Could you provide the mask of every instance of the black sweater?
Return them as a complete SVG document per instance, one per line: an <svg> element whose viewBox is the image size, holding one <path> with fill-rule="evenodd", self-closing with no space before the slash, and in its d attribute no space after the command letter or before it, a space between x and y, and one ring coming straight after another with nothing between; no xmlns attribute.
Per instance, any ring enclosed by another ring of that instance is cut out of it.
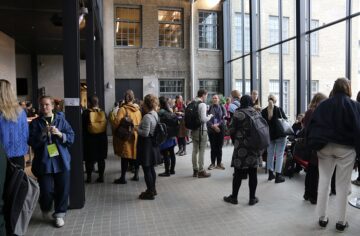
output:
<svg viewBox="0 0 360 236"><path fill-rule="evenodd" d="M263 118L266 120L269 126L270 140L274 140L279 138L282 137L287 137L285 136L280 134L280 131L277 125L277 119L281 118L287 119L287 118L284 112L280 107L274 106L273 116L271 120L268 120L268 114L267 107L264 109L263 109L261 113Z"/></svg>
<svg viewBox="0 0 360 236"><path fill-rule="evenodd" d="M358 155L360 154L360 103L351 100L351 98L344 94L337 94L332 97L322 102L315 110L311 118L307 131L307 142L314 147L315 150L318 150L328 143L333 143L355 147Z"/></svg>

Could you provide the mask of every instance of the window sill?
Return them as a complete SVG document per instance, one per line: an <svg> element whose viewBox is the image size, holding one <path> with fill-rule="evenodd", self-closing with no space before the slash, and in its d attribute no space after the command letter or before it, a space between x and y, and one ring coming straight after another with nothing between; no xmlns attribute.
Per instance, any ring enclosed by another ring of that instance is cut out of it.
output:
<svg viewBox="0 0 360 236"><path fill-rule="evenodd" d="M207 51L218 52L222 52L222 50L218 49L214 49L202 48L198 48L198 51Z"/></svg>
<svg viewBox="0 0 360 236"><path fill-rule="evenodd" d="M114 48L117 49L141 49L142 47L141 46L139 47L123 46L119 46L115 45Z"/></svg>

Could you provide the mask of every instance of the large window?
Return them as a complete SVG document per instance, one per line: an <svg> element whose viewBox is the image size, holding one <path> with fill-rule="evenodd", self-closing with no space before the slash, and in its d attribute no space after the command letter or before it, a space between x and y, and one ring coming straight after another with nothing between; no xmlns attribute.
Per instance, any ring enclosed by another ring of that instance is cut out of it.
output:
<svg viewBox="0 0 360 236"><path fill-rule="evenodd" d="M218 27L219 29L218 20L218 16L217 12L201 12L200 10L199 15L199 48L215 49L219 49L219 45L218 34L219 36Z"/></svg>
<svg viewBox="0 0 360 236"><path fill-rule="evenodd" d="M178 80L172 79L160 79L159 82L159 89L160 91L159 96L164 96L167 98L174 98L178 95L180 95L184 97L184 80L182 79L176 79Z"/></svg>
<svg viewBox="0 0 360 236"><path fill-rule="evenodd" d="M235 13L235 24L236 44L236 48L234 48L238 51L242 51L242 13ZM250 23L249 14L245 14L244 17L244 53L246 53L250 51Z"/></svg>
<svg viewBox="0 0 360 236"><path fill-rule="evenodd" d="M246 79L245 82L245 92L243 92L243 80L241 79L236 79L235 82L235 89L241 92L241 94L248 94L249 96L250 92L250 79Z"/></svg>
<svg viewBox="0 0 360 236"><path fill-rule="evenodd" d="M311 39L311 43L310 47L311 53L312 56L317 55L315 56L319 55L319 32L317 31L310 35ZM315 28L319 27L319 21L317 20L311 20L311 29L315 29Z"/></svg>
<svg viewBox="0 0 360 236"><path fill-rule="evenodd" d="M166 47L179 48L183 47L183 20L182 11L180 10L170 10L160 9L158 11L159 33L159 46L162 47Z"/></svg>
<svg viewBox="0 0 360 236"><path fill-rule="evenodd" d="M289 87L290 81L288 80L284 80L283 83L283 106L282 108L287 116L289 116ZM270 80L269 86L269 90L270 94L272 94L276 96L277 100L279 100L280 93L279 92L279 80ZM279 105L278 103L277 105Z"/></svg>
<svg viewBox="0 0 360 236"><path fill-rule="evenodd" d="M115 16L115 26L116 38L115 42L116 46L127 47L141 47L141 7L116 7Z"/></svg>
<svg viewBox="0 0 360 236"><path fill-rule="evenodd" d="M206 89L208 92L208 100L211 99L212 96L216 94L223 94L222 81L223 80L215 79L200 79L199 82L199 89Z"/></svg>
<svg viewBox="0 0 360 236"><path fill-rule="evenodd" d="M269 16L269 45L271 45L279 42L279 17L277 16ZM288 38L289 36L289 31L288 33L289 27L289 18L287 17L283 17L282 26L283 30L282 31L282 38L283 40ZM288 52L289 54L289 48L288 43L284 43L283 46L283 53L287 54ZM277 47L272 47L270 50L271 53L279 53L279 46L275 46Z"/></svg>

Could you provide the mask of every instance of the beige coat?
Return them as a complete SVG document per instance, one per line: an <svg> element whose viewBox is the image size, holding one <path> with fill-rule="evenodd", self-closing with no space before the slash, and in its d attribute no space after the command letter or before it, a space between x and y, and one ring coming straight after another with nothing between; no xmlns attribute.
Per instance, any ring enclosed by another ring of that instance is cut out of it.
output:
<svg viewBox="0 0 360 236"><path fill-rule="evenodd" d="M131 140L125 141L120 139L113 135L113 141L114 153L122 158L132 159L136 159L136 147L138 136L138 134L135 130L134 136ZM117 113L117 115L112 119L110 119L112 125L113 131L117 128L120 123L121 119L122 119L126 116L126 112L127 110L128 116L132 119L136 128L140 124L142 116L138 105L134 104L126 104L122 106L121 106Z"/></svg>

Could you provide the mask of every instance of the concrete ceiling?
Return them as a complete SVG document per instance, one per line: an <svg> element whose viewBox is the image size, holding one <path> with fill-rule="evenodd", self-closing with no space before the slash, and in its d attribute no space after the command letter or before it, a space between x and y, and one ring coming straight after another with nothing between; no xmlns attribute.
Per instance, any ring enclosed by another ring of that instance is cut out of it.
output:
<svg viewBox="0 0 360 236"><path fill-rule="evenodd" d="M56 22L61 24L62 10L62 0L0 0L0 31L2 31L15 39L16 45L16 53L21 54L29 54L33 53L38 54L62 54L63 50L62 35L62 26L55 26ZM81 52L83 53L85 44L81 39ZM81 38L85 38L85 29L81 31Z"/></svg>

